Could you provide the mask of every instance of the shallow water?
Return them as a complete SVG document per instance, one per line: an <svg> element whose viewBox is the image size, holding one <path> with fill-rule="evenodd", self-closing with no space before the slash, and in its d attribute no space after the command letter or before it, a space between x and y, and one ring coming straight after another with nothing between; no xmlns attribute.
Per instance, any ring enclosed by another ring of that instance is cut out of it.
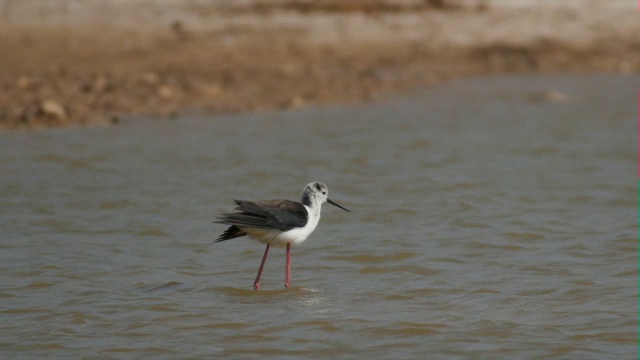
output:
<svg viewBox="0 0 640 360"><path fill-rule="evenodd" d="M637 93L640 77L596 76L493 77L454 82L421 94L374 105L316 108L290 112L167 121L136 119L117 126L0 133L0 358L164 357L287 358L419 358L522 358L637 359L637 245L635 163ZM331 198L353 211L349 214L326 204L318 229L292 253L292 288L284 289L284 250L272 249L257 293L251 288L264 248L246 238L210 245L226 227L210 223L218 213L233 208L232 199L287 198L297 200L305 184L318 179L328 184ZM565 102L547 102L536 95L553 88L569 95Z"/></svg>

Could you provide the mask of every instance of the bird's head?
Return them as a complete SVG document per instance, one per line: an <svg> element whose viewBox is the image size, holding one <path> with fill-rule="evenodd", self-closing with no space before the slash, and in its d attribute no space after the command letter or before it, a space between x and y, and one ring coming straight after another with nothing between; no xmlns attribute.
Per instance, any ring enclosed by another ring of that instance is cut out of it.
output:
<svg viewBox="0 0 640 360"><path fill-rule="evenodd" d="M324 183L320 182L312 182L307 185L304 190L302 196L302 203L307 206L312 207L323 204L325 201L344 210L350 212L347 209L339 205L328 198L328 188Z"/></svg>

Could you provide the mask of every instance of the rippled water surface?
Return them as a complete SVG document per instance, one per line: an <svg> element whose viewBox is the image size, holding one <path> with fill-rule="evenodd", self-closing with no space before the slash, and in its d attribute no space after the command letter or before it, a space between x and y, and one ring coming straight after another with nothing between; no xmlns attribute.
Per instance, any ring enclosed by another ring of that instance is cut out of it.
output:
<svg viewBox="0 0 640 360"><path fill-rule="evenodd" d="M375 105L307 109L281 113L159 121L136 119L117 126L0 133L0 358L162 357L181 358L328 358L509 358L637 359L637 247L635 158L638 76L547 76L543 77L495 77L456 82L420 94ZM272 249L257 293L251 289L264 247L245 238L210 245L226 227L210 222L222 211L233 209L232 199L298 198L305 184L315 179L328 183L331 198L351 210L351 214L325 204L320 225L306 242L292 251L292 288L284 289L285 251ZM546 97L543 93L551 88L565 93Z"/></svg>

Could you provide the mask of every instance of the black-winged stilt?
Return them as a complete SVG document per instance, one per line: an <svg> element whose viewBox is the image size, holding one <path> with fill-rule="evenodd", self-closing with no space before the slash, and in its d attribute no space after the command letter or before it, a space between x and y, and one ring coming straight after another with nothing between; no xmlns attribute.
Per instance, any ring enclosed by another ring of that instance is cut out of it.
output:
<svg viewBox="0 0 640 360"><path fill-rule="evenodd" d="M271 245L282 247L286 246L286 265L285 288L290 286L290 245L297 245L305 241L314 230L319 222L321 213L321 206L325 201L346 211L347 209L328 199L328 189L326 185L320 182L314 182L307 185L303 192L301 202L297 202L286 200L275 200L251 201L235 200L237 212L222 214L215 223L231 225L228 229L217 238L215 242L228 240L246 235L266 245L266 247L258 273L254 283L254 289L258 291L260 277Z"/></svg>

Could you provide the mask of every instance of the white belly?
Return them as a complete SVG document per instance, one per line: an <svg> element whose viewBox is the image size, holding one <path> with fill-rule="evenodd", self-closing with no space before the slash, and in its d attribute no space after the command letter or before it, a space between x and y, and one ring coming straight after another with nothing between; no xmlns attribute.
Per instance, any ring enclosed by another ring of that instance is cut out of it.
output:
<svg viewBox="0 0 640 360"><path fill-rule="evenodd" d="M279 230L252 228L242 228L247 233L249 237L264 244L269 244L273 246L282 247L286 246L286 244L297 245L305 241L310 234L314 231L318 224L320 217L319 211L313 213L309 212L310 215L307 223L304 227L296 228L283 232Z"/></svg>

